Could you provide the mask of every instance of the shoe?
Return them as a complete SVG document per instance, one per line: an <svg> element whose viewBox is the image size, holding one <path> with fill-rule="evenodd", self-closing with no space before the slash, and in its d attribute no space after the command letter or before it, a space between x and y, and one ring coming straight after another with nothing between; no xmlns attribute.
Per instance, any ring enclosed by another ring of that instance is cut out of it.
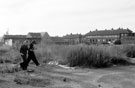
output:
<svg viewBox="0 0 135 88"><path fill-rule="evenodd" d="M24 66L24 63L20 63L20 68L21 66L22 70L27 70L27 66Z"/></svg>
<svg viewBox="0 0 135 88"><path fill-rule="evenodd" d="M23 67L23 70L27 70L27 67Z"/></svg>
<svg viewBox="0 0 135 88"><path fill-rule="evenodd" d="M40 66L40 64L35 65L38 66Z"/></svg>
<svg viewBox="0 0 135 88"><path fill-rule="evenodd" d="M23 68L23 63L20 63L20 68Z"/></svg>

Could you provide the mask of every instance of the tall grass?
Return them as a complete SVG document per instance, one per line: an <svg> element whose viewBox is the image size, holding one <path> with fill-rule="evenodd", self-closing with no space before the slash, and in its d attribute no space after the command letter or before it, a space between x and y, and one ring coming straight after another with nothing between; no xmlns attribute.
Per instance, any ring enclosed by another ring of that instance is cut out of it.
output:
<svg viewBox="0 0 135 88"><path fill-rule="evenodd" d="M113 49L112 46L106 46L100 45L102 46L96 46L92 45L90 46L79 46L72 48L72 49L68 54L67 59L69 63L70 66L83 66L94 67L92 66L97 67L106 67L112 65L115 61L115 59L123 59L123 57L119 55L117 49Z"/></svg>
<svg viewBox="0 0 135 88"><path fill-rule="evenodd" d="M37 53L37 57L40 57L41 62L47 62L51 60L59 61L60 63L64 64L68 64L70 66L79 66L96 67L105 67L110 66L114 64L116 64L125 65L130 63L129 58L127 54L129 52L133 52L129 50L128 52L127 49L131 49L132 46L128 45L110 45L112 46L106 45L98 45L100 46L94 45L62 45L57 45L51 44L53 45L44 45L38 47Z"/></svg>
<svg viewBox="0 0 135 88"><path fill-rule="evenodd" d="M123 54L124 53L125 53L127 57L135 58L135 45L128 45L124 46Z"/></svg>
<svg viewBox="0 0 135 88"><path fill-rule="evenodd" d="M19 53L19 51L13 49L9 46L3 45L5 46L1 46L0 49L0 63L17 63L21 61L21 57Z"/></svg>
<svg viewBox="0 0 135 88"><path fill-rule="evenodd" d="M41 62L45 63L49 61L56 60L54 61L65 62L66 60L66 55L68 51L68 46L64 45L56 45L52 44L50 45L46 44L44 45L40 46L42 45L38 45L37 50L35 51L37 59Z"/></svg>
<svg viewBox="0 0 135 88"><path fill-rule="evenodd" d="M130 63L129 57L130 58L131 58L135 57L135 45L82 45L84 44L76 45L64 45L46 44L40 44L38 45L37 46L37 50L35 50L35 53L37 58L40 63L46 63L50 61L57 61L61 64L65 64L71 66L77 66L94 67L107 67L116 64L125 65ZM21 61L21 57L20 56L19 51L15 50L11 48L8 48L8 49L0 47L0 63L17 63Z"/></svg>
<svg viewBox="0 0 135 88"><path fill-rule="evenodd" d="M99 48L99 49L95 46L89 46L91 47L85 46L77 46L73 48L72 48L70 52L68 53L67 58L68 61L70 66L95 66L97 67L104 66L104 67L109 65L111 61L110 62L109 55L108 56L107 52L103 52L102 49Z"/></svg>

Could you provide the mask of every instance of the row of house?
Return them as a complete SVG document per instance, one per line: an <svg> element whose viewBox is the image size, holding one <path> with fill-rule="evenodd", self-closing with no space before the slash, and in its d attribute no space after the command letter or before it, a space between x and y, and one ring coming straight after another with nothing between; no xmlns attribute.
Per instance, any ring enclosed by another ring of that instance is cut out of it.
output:
<svg viewBox="0 0 135 88"><path fill-rule="evenodd" d="M35 40L37 43L41 43L41 42L45 43L49 43L50 45L50 43L57 44L69 44L65 41L63 41L65 40L61 37L56 36L58 37L52 37L46 32L38 33L34 33L30 32L26 35L10 35L8 34L3 36L2 41L3 43L4 41L4 44L17 48L19 48L22 43L26 40L33 41L31 40Z"/></svg>
<svg viewBox="0 0 135 88"><path fill-rule="evenodd" d="M91 31L83 35L79 34L72 34L64 36L63 37L65 40L69 42L69 44L77 44L81 43L90 44L102 44L109 43L113 43L118 40L120 40L122 44L135 44L135 33L129 29L128 28L126 29L121 28L115 29L111 28L113 29L107 30L108 29L102 30L98 30L96 29L95 31Z"/></svg>
<svg viewBox="0 0 135 88"><path fill-rule="evenodd" d="M42 42L46 43L63 44L73 44L71 45L83 43L90 44L100 44L108 42L113 42L117 40L119 40L124 44L135 44L135 33L134 33L129 29L118 28L118 29L103 30L99 30L91 31L83 35L81 34L72 34L66 35L62 37L57 37L59 36L54 37L50 36L47 32L37 33L33 33L31 32L26 35L4 35L3 37L3 41L5 44L13 46L13 47L18 46L25 40L27 40L25 39L32 41L30 40L35 40L39 43Z"/></svg>
<svg viewBox="0 0 135 88"><path fill-rule="evenodd" d="M117 40L120 40L123 44L128 43L135 43L135 36L133 32L129 29L127 28L128 29L119 28L117 29L106 30L102 30L98 31L99 30L93 31L88 32L90 33L85 34L85 37L84 38L87 43L92 44L99 44L108 42L112 42L112 43Z"/></svg>

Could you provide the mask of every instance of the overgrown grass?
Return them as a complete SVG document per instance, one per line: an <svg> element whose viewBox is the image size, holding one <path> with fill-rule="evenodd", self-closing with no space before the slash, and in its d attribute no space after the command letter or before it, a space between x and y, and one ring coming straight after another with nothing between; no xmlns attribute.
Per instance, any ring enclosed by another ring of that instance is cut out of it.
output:
<svg viewBox="0 0 135 88"><path fill-rule="evenodd" d="M16 64L12 65L14 64L1 64L0 67L0 72L3 73L12 73L17 72L21 70L21 68L19 68ZM16 65L16 66L15 67L15 65Z"/></svg>
<svg viewBox="0 0 135 88"><path fill-rule="evenodd" d="M82 45L84 44L76 45L61 45L49 44L51 45L45 44L41 44L37 46L37 50L35 52L37 58L40 63L46 63L50 61L57 61L61 64L65 64L71 66L76 66L93 67L106 67L114 65L114 64L119 65L125 65L130 64L130 59L128 58L134 58L135 56L135 45ZM18 63L21 61L21 57L20 56L19 51L9 48L8 49L2 48L0 48L0 63Z"/></svg>
<svg viewBox="0 0 135 88"><path fill-rule="evenodd" d="M80 66L95 67L106 67L110 66L114 64L122 64L120 65L124 64L123 65L129 64L128 56L127 58L122 52L120 48L120 46L107 46L99 45L101 46L96 46L92 45L94 46L77 46L71 49L71 50L68 54L67 59L70 66Z"/></svg>
<svg viewBox="0 0 135 88"><path fill-rule="evenodd" d="M135 58L135 45L126 45L128 46L124 46L124 52L122 53L126 53L127 58L128 57Z"/></svg>
<svg viewBox="0 0 135 88"><path fill-rule="evenodd" d="M58 63L67 64L70 66L76 66L99 67L107 67L115 64L118 65L125 65L130 64L130 62L128 54L129 52L133 52L133 50L131 50L133 46L131 45L99 45L100 46L94 45L62 45L44 45L40 46L39 45L37 52L37 57L39 57L41 62L47 62L51 60L54 60L60 62Z"/></svg>
<svg viewBox="0 0 135 88"><path fill-rule="evenodd" d="M0 63L17 63L21 61L21 57L19 53L19 51L15 50L8 46L4 46L0 47Z"/></svg>
<svg viewBox="0 0 135 88"><path fill-rule="evenodd" d="M37 50L35 52L37 59L41 62L46 63L53 60L58 61L64 63L66 62L66 56L68 55L66 55L69 50L68 49L69 47L65 45L41 45L43 46L39 45L38 44Z"/></svg>

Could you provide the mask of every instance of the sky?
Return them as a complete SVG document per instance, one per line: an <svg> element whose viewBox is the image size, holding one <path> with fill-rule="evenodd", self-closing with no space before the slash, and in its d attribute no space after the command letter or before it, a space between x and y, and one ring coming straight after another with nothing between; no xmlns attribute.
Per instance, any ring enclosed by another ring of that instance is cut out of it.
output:
<svg viewBox="0 0 135 88"><path fill-rule="evenodd" d="M52 36L61 36L72 33L74 34L78 33L85 34L96 29L101 30L115 28L115 29L120 27L123 28L128 28L132 30L133 31L135 31L135 0L0 0L0 37L8 31L10 35L11 34L26 34L29 32L47 32Z"/></svg>

